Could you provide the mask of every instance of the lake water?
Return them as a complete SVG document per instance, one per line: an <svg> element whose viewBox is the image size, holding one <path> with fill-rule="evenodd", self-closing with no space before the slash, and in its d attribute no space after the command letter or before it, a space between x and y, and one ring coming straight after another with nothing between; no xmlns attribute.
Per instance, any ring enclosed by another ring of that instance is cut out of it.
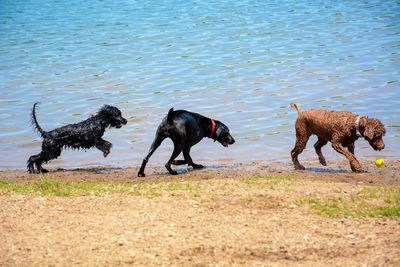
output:
<svg viewBox="0 0 400 267"><path fill-rule="evenodd" d="M48 130L85 119L105 104L118 106L129 121L122 129L109 129L103 137L113 143L111 154L105 159L97 148L84 151L67 151L46 166L76 167L81 166L138 166L148 151L158 125L171 107L193 111L224 122L230 129L237 142L227 149L207 138L192 149L192 157L196 163L215 164L219 162L288 161L295 141L294 123L297 117L297 111L289 107L289 102L296 102L303 111L310 108L345 110L380 119L385 125L387 133L384 139L387 148L377 153L362 139L356 143L357 158L374 158L395 159L400 157L400 1L311 1L307 0L289 1L206 1L175 0L149 1L88 1L1 0L0 8L0 168L25 169L27 157L40 151L41 140L30 125L30 113L34 102L41 102L37 112L39 122L43 129ZM167 161L172 151L172 143L168 138L151 158L148 166L159 166ZM313 147L316 138L312 138L300 159L316 158ZM328 160L342 158L328 145L322 149Z"/></svg>

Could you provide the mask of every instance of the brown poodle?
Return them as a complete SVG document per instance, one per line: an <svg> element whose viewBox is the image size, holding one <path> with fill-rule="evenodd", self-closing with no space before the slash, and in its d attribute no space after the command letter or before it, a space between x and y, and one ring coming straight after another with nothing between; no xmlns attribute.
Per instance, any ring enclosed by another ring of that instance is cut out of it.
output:
<svg viewBox="0 0 400 267"><path fill-rule="evenodd" d="M383 124L377 119L369 118L366 116L360 116L347 111L332 111L316 109L312 109L301 112L299 108L295 103L290 103L291 107L295 107L298 112L298 117L295 124L296 132L296 143L291 153L292 160L296 170L304 170L305 168L298 162L298 156L305 148L309 137L314 134L318 136L318 140L314 146L320 162L324 166L326 166L326 161L320 149L329 141L337 152L344 155L349 160L352 171L357 172L364 172L354 153L354 143L360 137L364 137L369 143L374 150L380 150L384 149L385 145L382 139L386 132Z"/></svg>

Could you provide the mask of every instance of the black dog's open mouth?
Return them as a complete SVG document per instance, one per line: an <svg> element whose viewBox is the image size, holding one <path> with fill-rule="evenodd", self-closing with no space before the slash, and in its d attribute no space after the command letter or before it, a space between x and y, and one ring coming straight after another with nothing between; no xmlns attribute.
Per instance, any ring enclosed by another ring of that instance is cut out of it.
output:
<svg viewBox="0 0 400 267"><path fill-rule="evenodd" d="M122 126L128 124L124 121L122 122L120 122L116 123L115 127L117 128L121 128Z"/></svg>
<svg viewBox="0 0 400 267"><path fill-rule="evenodd" d="M224 141L221 142L221 143L224 147L228 147L228 143Z"/></svg>

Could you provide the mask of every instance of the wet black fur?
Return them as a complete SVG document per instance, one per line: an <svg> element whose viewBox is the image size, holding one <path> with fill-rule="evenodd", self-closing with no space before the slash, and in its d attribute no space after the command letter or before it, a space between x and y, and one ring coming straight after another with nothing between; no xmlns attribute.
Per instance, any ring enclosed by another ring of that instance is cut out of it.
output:
<svg viewBox="0 0 400 267"><path fill-rule="evenodd" d="M161 144L164 139L168 137L173 141L174 145L173 153L168 161L165 165L170 174L175 175L178 173L171 169L171 164L176 165L180 165L187 164L195 169L203 168L203 166L194 163L190 155L190 151L191 147L198 143L203 137L209 137L216 141L220 142L223 146L227 147L235 142L234 138L230 135L228 127L219 121L215 120L215 130L212 136L210 136L212 131L212 120L199 114L183 110L174 111L172 107L168 114L162 121L157 130L155 138L150 148L148 155L144 158L140 169L138 173L139 177L145 177L144 169L149 159L154 152ZM174 160L183 151L184 160Z"/></svg>
<svg viewBox="0 0 400 267"><path fill-rule="evenodd" d="M104 133L106 128L111 127L119 128L127 123L127 120L121 116L121 111L116 107L108 105L103 106L98 112L97 114L79 123L66 125L48 132L44 131L40 126L37 121L35 110L37 103L34 103L32 111L32 122L36 129L40 134L43 139L42 146L42 150L39 154L31 156L27 162L28 173L33 173L48 172L40 165L60 156L61 152L63 148L84 149L95 147L102 151L105 158L110 153L111 143L102 139ZM36 166L36 172L34 166Z"/></svg>

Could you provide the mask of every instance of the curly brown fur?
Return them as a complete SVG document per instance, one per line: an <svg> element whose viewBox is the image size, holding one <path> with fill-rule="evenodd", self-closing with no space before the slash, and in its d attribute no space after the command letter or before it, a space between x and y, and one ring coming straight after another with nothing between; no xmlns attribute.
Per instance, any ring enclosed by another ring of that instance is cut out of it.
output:
<svg viewBox="0 0 400 267"><path fill-rule="evenodd" d="M43 139L42 146L42 150L39 154L31 156L27 162L28 173L33 173L48 172L40 166L44 163L56 158L60 155L63 148L67 147L75 149L86 149L95 147L102 151L105 158L110 153L111 143L101 138L103 135L107 127L112 127L119 128L127 123L127 120L121 116L121 111L116 107L108 105L103 106L96 115L89 118L79 123L66 125L48 132L44 131L40 126L37 121L35 110L38 103L34 103L32 111L32 121L36 129L40 134ZM36 166L36 172L34 166Z"/></svg>
<svg viewBox="0 0 400 267"><path fill-rule="evenodd" d="M306 169L298 162L298 156L305 148L309 137L314 134L318 136L318 140L314 146L320 162L322 165L326 166L326 161L320 149L329 141L336 152L344 155L349 160L352 171L357 172L362 172L363 170L360 164L354 154L354 144L358 137L355 122L359 116L348 111L332 111L317 109L312 109L301 112L296 103L291 103L291 107L295 107L298 112L298 117L295 124L296 132L296 143L291 153L292 160L296 170L302 170ZM385 145L382 139L386 132L383 124L377 119L369 118L366 116L360 116L359 123L359 132L369 143L374 150L380 150L384 149Z"/></svg>

